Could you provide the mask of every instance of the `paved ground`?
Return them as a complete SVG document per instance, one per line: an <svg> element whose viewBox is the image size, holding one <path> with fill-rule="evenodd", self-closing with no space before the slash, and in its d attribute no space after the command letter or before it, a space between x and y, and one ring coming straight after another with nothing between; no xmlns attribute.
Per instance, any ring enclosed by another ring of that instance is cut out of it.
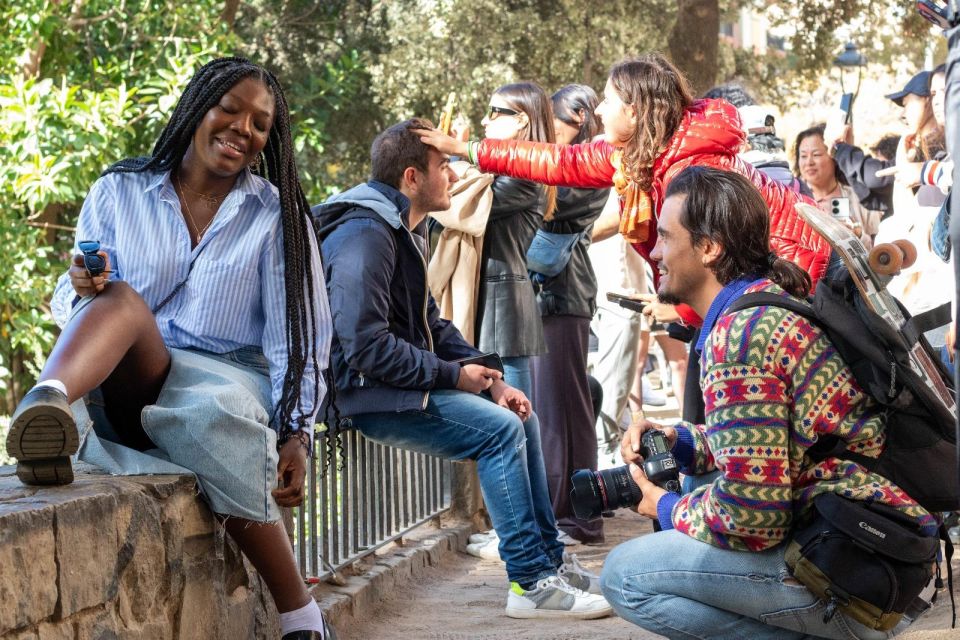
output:
<svg viewBox="0 0 960 640"><path fill-rule="evenodd" d="M662 637L643 630L617 617L588 621L517 620L506 617L504 610L509 585L502 563L477 559L464 553L459 553L436 569L429 569L417 577L416 583L399 587L375 608L377 612L349 628L338 628L342 640L384 640L391 639L444 640L570 640L582 638L592 640L648 640ZM605 520L606 544L599 546L578 545L570 548L587 567L599 572L606 554L616 545L634 537L652 532L650 521L633 512L619 510L614 518ZM950 630L950 600L944 591L933 610L916 623L909 632L899 637L905 640L960 640L960 629ZM677 405L671 396L667 406L646 412L650 418L665 423L676 421ZM960 552L954 562L954 571L960 583Z"/></svg>
<svg viewBox="0 0 960 640"><path fill-rule="evenodd" d="M523 621L505 617L504 611L508 582L501 563L481 560L461 552L440 568L421 575L417 582L398 589L376 608L376 613L357 626L338 629L342 640L420 639L425 640L570 640L583 638L593 640L645 640L661 638L616 617L590 621ZM618 511L614 518L605 521L607 543L602 546L579 546L571 548L587 566L598 571L607 552L618 543L652 531L648 520L630 512ZM960 630L950 630L950 603L945 591L932 611L901 637L905 640L958 640ZM954 562L955 573L960 577L960 559Z"/></svg>

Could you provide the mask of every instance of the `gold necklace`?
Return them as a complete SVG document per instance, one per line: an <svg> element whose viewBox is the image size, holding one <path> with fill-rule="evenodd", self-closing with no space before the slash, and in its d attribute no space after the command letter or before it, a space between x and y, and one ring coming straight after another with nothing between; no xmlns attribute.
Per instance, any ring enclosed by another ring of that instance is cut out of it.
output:
<svg viewBox="0 0 960 640"><path fill-rule="evenodd" d="M193 228L197 235L197 243L199 244L204 234L208 230L216 216L216 212L202 229L199 229L189 207L188 200L184 192L184 188L177 172L176 176L177 185L183 195L182 202L184 206L183 209L187 216L188 221Z"/></svg>
<svg viewBox="0 0 960 640"><path fill-rule="evenodd" d="M180 183L181 190L185 189L198 197L204 204L207 208L216 211L229 192L221 195L203 193L192 189L188 186L185 187ZM178 175L178 182L179 180L179 173Z"/></svg>

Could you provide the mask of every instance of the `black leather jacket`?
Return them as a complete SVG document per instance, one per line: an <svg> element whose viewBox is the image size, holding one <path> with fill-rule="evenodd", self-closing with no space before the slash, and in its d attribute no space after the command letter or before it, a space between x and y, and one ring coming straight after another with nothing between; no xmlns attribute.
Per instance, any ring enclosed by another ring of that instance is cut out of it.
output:
<svg viewBox="0 0 960 640"><path fill-rule="evenodd" d="M836 146L834 159L839 169L859 199L864 208L883 212L883 218L888 217L893 211L892 197L894 180L894 176L878 177L874 174L879 170L889 168L896 163L882 160L867 155L858 147L839 142Z"/></svg>
<svg viewBox="0 0 960 640"><path fill-rule="evenodd" d="M546 352L539 311L533 287L528 277L526 266L526 253L543 218L546 198L544 187L532 182L499 176L493 182L493 203L484 238L481 270L477 304L477 347L484 352L496 351L502 357L535 356Z"/></svg>
<svg viewBox="0 0 960 640"><path fill-rule="evenodd" d="M609 189L587 189L559 188L557 198L557 207L552 221L542 223L546 231L566 234L587 232L574 248L566 268L556 276L545 281L537 297L541 315L568 315L591 318L596 310L597 280L588 255L593 224L600 215L609 196Z"/></svg>

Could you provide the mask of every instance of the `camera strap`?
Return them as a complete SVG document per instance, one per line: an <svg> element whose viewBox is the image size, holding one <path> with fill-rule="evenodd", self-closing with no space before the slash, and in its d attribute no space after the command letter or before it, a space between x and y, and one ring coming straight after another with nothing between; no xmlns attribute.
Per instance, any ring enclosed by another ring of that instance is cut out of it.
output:
<svg viewBox="0 0 960 640"><path fill-rule="evenodd" d="M175 286L169 294L165 297L155 306L151 309L151 313L155 315L169 303L180 291L186 284L192 272L193 268L201 253L209 245L205 244L199 247L199 249L197 253L190 262L186 276L179 282Z"/></svg>

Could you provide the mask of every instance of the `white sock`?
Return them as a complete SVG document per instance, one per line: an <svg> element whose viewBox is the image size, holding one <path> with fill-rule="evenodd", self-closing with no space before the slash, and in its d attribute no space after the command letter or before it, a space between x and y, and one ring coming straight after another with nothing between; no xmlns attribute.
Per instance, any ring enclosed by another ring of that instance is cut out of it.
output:
<svg viewBox="0 0 960 640"><path fill-rule="evenodd" d="M49 379L39 382L33 387L34 389L42 387L49 387L61 392L64 396L68 396L66 387L63 382L57 379Z"/></svg>
<svg viewBox="0 0 960 640"><path fill-rule="evenodd" d="M284 613L280 613L281 636L291 632L303 630L314 631L319 632L323 638L323 616L315 600L311 599L305 607Z"/></svg>

